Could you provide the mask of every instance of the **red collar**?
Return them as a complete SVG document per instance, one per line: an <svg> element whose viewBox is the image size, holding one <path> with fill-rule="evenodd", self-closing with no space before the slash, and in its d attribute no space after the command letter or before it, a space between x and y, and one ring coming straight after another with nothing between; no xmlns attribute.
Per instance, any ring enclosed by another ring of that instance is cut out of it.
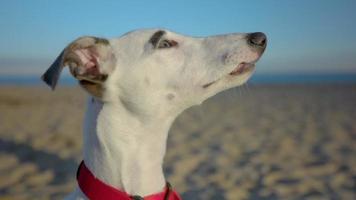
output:
<svg viewBox="0 0 356 200"><path fill-rule="evenodd" d="M172 189L169 182L162 192L150 195L143 197L137 196L133 196L126 193L106 184L100 180L95 177L85 165L84 161L82 161L78 168L77 175L77 181L81 191L85 194L88 199L93 200L99 200L103 199L108 200L181 200L180 196Z"/></svg>

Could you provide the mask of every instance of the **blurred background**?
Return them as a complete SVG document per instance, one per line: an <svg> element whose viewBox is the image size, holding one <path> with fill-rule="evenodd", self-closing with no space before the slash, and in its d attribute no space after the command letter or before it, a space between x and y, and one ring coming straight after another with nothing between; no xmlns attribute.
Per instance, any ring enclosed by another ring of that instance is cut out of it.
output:
<svg viewBox="0 0 356 200"><path fill-rule="evenodd" d="M80 36L89 35L111 38L135 29L160 27L191 36L204 36L236 32L251 32L262 31L268 35L268 48L257 66L255 75L245 85L222 93L196 107L187 110L176 120L170 132L167 155L165 161L165 173L167 178L185 199L253 199L356 199L356 42L355 38L356 1L351 0L249 1L228 0L212 1L101 1L32 1L2 0L0 5L0 199L61 199L74 188L77 165L81 159L81 136L84 105L86 94L77 85L66 69L61 79L58 90L52 93L40 80L40 76L68 43Z"/></svg>

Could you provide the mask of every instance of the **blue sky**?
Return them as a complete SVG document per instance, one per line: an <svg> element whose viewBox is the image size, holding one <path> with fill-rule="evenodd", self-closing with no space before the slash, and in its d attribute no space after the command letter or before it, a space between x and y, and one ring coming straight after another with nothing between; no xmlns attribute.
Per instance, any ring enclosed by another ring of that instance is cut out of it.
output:
<svg viewBox="0 0 356 200"><path fill-rule="evenodd" d="M33 75L40 74L46 69L65 46L74 39L83 35L92 35L104 37L117 37L126 32L140 28L163 27L186 35L201 36L234 32L248 32L263 31L268 35L269 45L264 57L258 65L257 72L262 74L289 73L356 73L356 0L301 0L297 1L287 0L254 1L222 0L214 0L140 1L74 1L65 0L57 1L30 1L2 0L0 8L0 75Z"/></svg>

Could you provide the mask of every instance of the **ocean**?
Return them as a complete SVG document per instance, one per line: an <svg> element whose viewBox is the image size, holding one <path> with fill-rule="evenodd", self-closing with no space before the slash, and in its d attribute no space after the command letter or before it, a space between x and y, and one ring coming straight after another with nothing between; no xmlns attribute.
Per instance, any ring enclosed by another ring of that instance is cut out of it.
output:
<svg viewBox="0 0 356 200"><path fill-rule="evenodd" d="M256 74L247 82L250 84L356 84L356 74ZM38 85L43 84L39 76L6 76L0 75L0 85ZM59 84L68 86L77 84L76 80L70 76L64 76L59 79Z"/></svg>

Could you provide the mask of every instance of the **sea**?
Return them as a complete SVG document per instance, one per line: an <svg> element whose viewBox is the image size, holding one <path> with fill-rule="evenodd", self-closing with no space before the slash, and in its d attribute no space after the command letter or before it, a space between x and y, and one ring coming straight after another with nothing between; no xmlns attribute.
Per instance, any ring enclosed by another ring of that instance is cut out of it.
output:
<svg viewBox="0 0 356 200"><path fill-rule="evenodd" d="M356 74L254 74L247 83L251 84L356 84ZM0 85L23 85L21 86L30 85L43 85L43 83L39 76L8 76L0 75ZM64 76L59 79L59 84L69 86L78 84L77 82L73 77L69 76Z"/></svg>

